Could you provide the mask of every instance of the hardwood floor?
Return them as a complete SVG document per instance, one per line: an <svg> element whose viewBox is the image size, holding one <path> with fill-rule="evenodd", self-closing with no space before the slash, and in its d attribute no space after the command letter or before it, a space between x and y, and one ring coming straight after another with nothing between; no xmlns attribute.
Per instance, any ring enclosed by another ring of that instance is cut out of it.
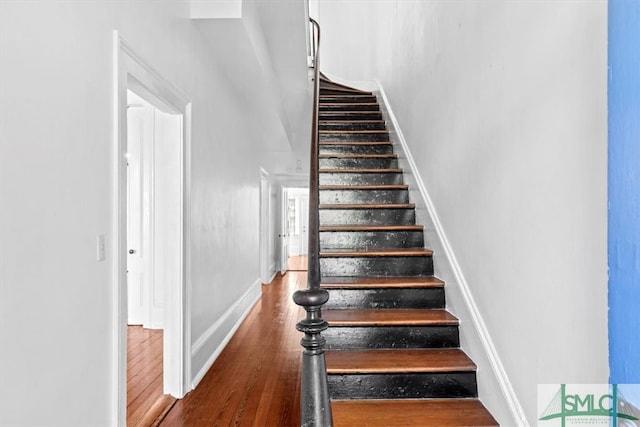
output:
<svg viewBox="0 0 640 427"><path fill-rule="evenodd" d="M271 426L278 427L299 426L300 362L302 348L299 344L302 334L295 329L295 324L304 317L304 311L293 303L292 295L295 290L306 287L306 272L291 271L283 276L278 275L270 285L263 286L261 300L257 303L196 389L175 404L160 425L165 426Z"/></svg>
<svg viewBox="0 0 640 427"><path fill-rule="evenodd" d="M145 329L141 326L128 326L127 337L127 426L149 427L156 425L176 399L163 394L163 330L157 330Z"/></svg>
<svg viewBox="0 0 640 427"><path fill-rule="evenodd" d="M288 263L288 267L289 271L306 271L307 269L308 258L305 254L300 256L293 256L289 257Z"/></svg>

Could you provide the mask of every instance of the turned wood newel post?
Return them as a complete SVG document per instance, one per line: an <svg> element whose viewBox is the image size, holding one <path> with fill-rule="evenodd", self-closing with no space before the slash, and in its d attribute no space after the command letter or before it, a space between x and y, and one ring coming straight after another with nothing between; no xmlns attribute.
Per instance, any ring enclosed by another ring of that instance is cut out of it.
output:
<svg viewBox="0 0 640 427"><path fill-rule="evenodd" d="M297 324L297 329L305 334L300 343L304 348L302 357L301 410L301 425L307 427L327 427L332 426L332 416L328 390L324 350L325 339L320 333L328 328L328 323L321 318L321 306L328 301L329 295L325 289L307 289L296 291L293 296L294 302L304 308L308 316Z"/></svg>

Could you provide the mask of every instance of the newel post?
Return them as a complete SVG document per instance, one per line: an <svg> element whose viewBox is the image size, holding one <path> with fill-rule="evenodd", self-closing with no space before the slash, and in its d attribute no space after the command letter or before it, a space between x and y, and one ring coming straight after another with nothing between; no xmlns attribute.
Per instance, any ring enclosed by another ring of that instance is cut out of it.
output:
<svg viewBox="0 0 640 427"><path fill-rule="evenodd" d="M325 358L324 351L325 339L320 333L328 328L327 322L322 319L320 313L321 306L326 303L329 297L328 292L323 289L303 289L295 292L293 298L295 303L303 307L307 311L307 316L297 324L297 329L305 334L300 343L305 348L302 355L301 408L301 425L305 427L328 427L333 425L331 408L328 389Z"/></svg>

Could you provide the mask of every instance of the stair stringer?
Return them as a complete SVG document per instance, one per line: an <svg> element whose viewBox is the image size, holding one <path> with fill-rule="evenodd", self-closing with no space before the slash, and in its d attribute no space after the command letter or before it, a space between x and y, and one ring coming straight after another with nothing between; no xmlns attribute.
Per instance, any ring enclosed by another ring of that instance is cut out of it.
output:
<svg viewBox="0 0 640 427"><path fill-rule="evenodd" d="M404 170L405 184L409 185L410 201L416 204L416 221L424 226L424 238L429 248L434 251L435 275L445 281L447 307L460 321L460 332L461 348L477 363L478 389L479 398L501 425L512 425L522 427L530 426L523 409L506 372L479 309L438 216L423 180L417 169L411 153L380 82L352 82L342 81L341 83L350 84L370 90L378 95L381 109L390 134L390 140L395 144L394 152L398 154L399 167ZM473 324L473 328L465 327Z"/></svg>

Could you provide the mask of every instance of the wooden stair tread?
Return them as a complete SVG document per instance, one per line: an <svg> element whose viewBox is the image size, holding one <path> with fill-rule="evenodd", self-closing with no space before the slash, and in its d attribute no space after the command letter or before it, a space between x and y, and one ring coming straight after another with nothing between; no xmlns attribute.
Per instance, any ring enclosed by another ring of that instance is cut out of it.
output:
<svg viewBox="0 0 640 427"><path fill-rule="evenodd" d="M320 226L318 230L322 232L345 231L423 231L424 227L420 225L344 225L340 226Z"/></svg>
<svg viewBox="0 0 640 427"><path fill-rule="evenodd" d="M375 97L375 95L371 94L352 93L336 94L322 94L321 92L320 96L320 100L334 99L349 98L368 98Z"/></svg>
<svg viewBox="0 0 640 427"><path fill-rule="evenodd" d="M365 105L379 106L379 102L367 102L341 103L337 103L321 102L323 101L321 98L320 106L353 106L355 107Z"/></svg>
<svg viewBox="0 0 640 427"><path fill-rule="evenodd" d="M361 169L353 168L344 169L334 168L328 168L326 169L320 169L318 173L354 173L358 174L365 173L403 173L403 169L395 168L378 169L366 168Z"/></svg>
<svg viewBox="0 0 640 427"><path fill-rule="evenodd" d="M320 130L319 133L322 134L387 134L390 132L387 130Z"/></svg>
<svg viewBox="0 0 640 427"><path fill-rule="evenodd" d="M417 427L433 426L444 427L491 427L499 425L484 406L478 399L415 399L379 400L372 399L368 400L332 400L332 407L334 426L339 427L356 426L379 427L390 427L394 426Z"/></svg>
<svg viewBox="0 0 640 427"><path fill-rule="evenodd" d="M402 203L390 203L388 204L320 204L318 209L414 209L416 204L410 203L406 204Z"/></svg>
<svg viewBox="0 0 640 427"><path fill-rule="evenodd" d="M371 114L375 114L379 112L375 112L364 110L352 110L347 112L346 111L347 114L352 115L362 114L364 115ZM346 112L336 112L322 111L321 110L320 115L340 115L345 113Z"/></svg>
<svg viewBox="0 0 640 427"><path fill-rule="evenodd" d="M375 110L320 110L318 113L321 115L317 118L322 121L322 116L328 117L333 116L350 115L348 116L360 114L366 115L367 114L383 114L379 111ZM346 104L334 104L337 105L354 105L352 104ZM323 120L329 120L328 118Z"/></svg>
<svg viewBox="0 0 640 427"><path fill-rule="evenodd" d="M444 282L436 277L375 277L357 276L355 277L328 277L322 280L321 287L327 289L357 289L380 288L419 288L440 287L444 287Z"/></svg>
<svg viewBox="0 0 640 427"><path fill-rule="evenodd" d="M383 120L370 119L368 120L360 120L338 119L319 119L321 120L317 120L321 123L353 123L357 124L368 123L385 123L385 121Z"/></svg>
<svg viewBox="0 0 640 427"><path fill-rule="evenodd" d="M358 184L356 185L320 185L318 190L408 190L408 185L404 184L370 185L366 185Z"/></svg>
<svg viewBox="0 0 640 427"><path fill-rule="evenodd" d="M357 95L370 96L374 96L374 94L370 92L366 92L357 90L349 89L343 87L337 86L331 86L324 84L324 86L322 81L320 87L320 97L329 96L339 96L343 94L347 96ZM327 91L342 92L339 94L333 94L323 93L323 91Z"/></svg>
<svg viewBox="0 0 640 427"><path fill-rule="evenodd" d="M332 326L418 326L441 325L458 325L459 322L457 318L444 309L336 309L332 310L323 310L322 317Z"/></svg>
<svg viewBox="0 0 640 427"><path fill-rule="evenodd" d="M390 257L394 256L398 257L421 256L430 256L434 253L432 250L421 248L401 248L399 249L371 250L331 250L321 251L319 255L323 258L338 257Z"/></svg>
<svg viewBox="0 0 640 427"><path fill-rule="evenodd" d="M353 91L365 94L373 94L372 92L366 91L351 87L341 83L335 82L330 79L324 74L320 71L319 76L320 74L319 81L321 89L323 88L323 84L331 87L330 89L337 87L341 88L346 90Z"/></svg>
<svg viewBox="0 0 640 427"><path fill-rule="evenodd" d="M476 371L476 366L470 358L460 349L383 349L379 350L337 350L325 352L327 370L327 374L410 373Z"/></svg>
<svg viewBox="0 0 640 427"><path fill-rule="evenodd" d="M387 145L393 145L392 141L319 141L319 146L355 146L374 145L378 146Z"/></svg>
<svg viewBox="0 0 640 427"><path fill-rule="evenodd" d="M355 159L378 158L382 158L380 159L389 158L393 159L397 158L397 154L392 153L386 154L362 154L340 153L334 154L319 154L319 158L350 158Z"/></svg>

